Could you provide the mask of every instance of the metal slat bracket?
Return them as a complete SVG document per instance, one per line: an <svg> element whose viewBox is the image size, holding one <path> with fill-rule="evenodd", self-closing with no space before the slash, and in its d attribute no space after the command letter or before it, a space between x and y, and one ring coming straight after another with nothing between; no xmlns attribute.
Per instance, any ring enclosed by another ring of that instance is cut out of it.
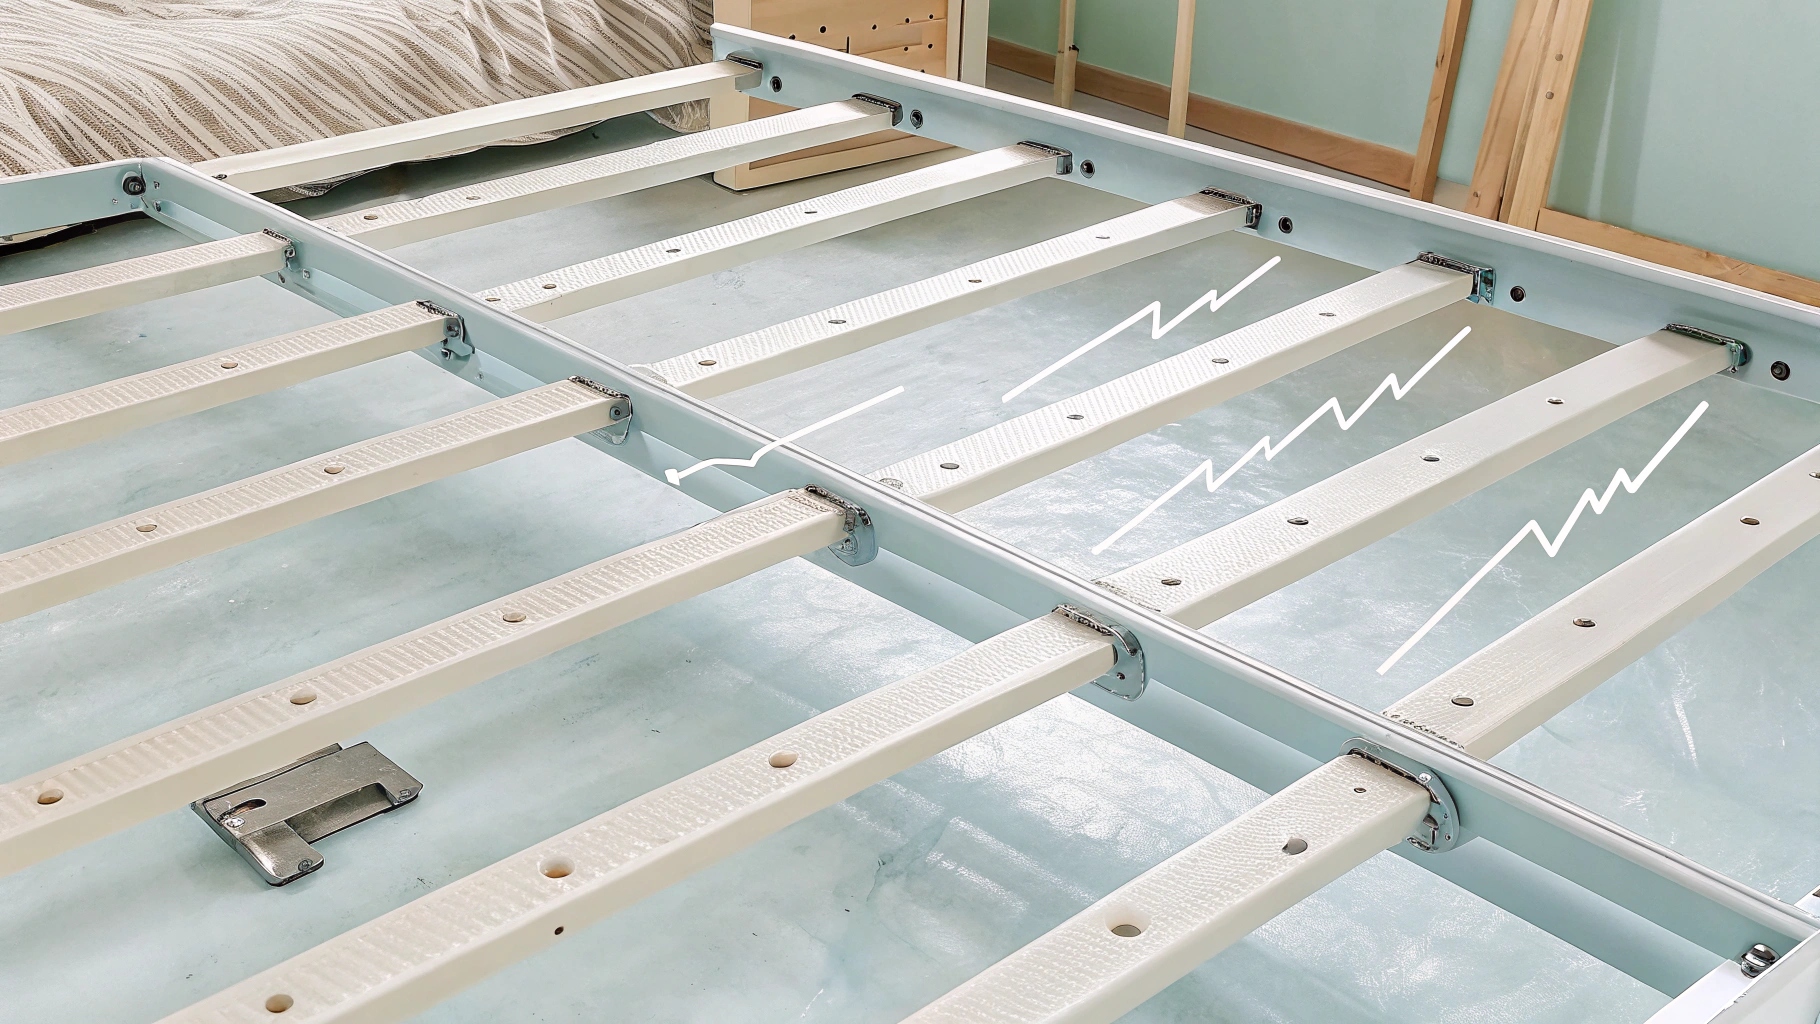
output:
<svg viewBox="0 0 1820 1024"><path fill-rule="evenodd" d="M270 886L282 886L322 867L325 859L309 844L365 820L415 800L422 788L420 783L366 741L345 749L336 743L283 767L193 802L191 806L227 844L247 860Z"/></svg>
<svg viewBox="0 0 1820 1024"><path fill-rule="evenodd" d="M1347 741L1342 754L1357 756L1406 778L1424 788L1430 796L1429 812L1405 841L1426 853L1443 852L1456 848L1462 837L1459 814L1453 798L1437 773L1419 762L1396 753L1377 743L1356 737Z"/></svg>
<svg viewBox="0 0 1820 1024"><path fill-rule="evenodd" d="M1093 681L1095 685L1127 701L1134 701L1143 695L1147 682L1147 671L1145 657L1141 644L1129 629L1069 605L1056 606L1055 611L1110 638L1115 657L1113 668Z"/></svg>
<svg viewBox="0 0 1820 1024"><path fill-rule="evenodd" d="M869 93L855 93L852 98L867 103L882 107L890 111L893 127L898 126L903 119L903 105L896 101Z"/></svg>
<svg viewBox="0 0 1820 1024"><path fill-rule="evenodd" d="M839 508L844 514L843 528L848 536L841 542L828 549L848 565L857 566L866 564L876 559L878 548L873 522L866 509L819 486L810 485L804 488L808 493Z"/></svg>
<svg viewBox="0 0 1820 1024"><path fill-rule="evenodd" d="M1073 163L1072 152L1066 149L1034 141L1025 140L1018 145L1055 155L1056 159L1056 175L1063 176L1071 174L1073 170Z"/></svg>
<svg viewBox="0 0 1820 1024"><path fill-rule="evenodd" d="M581 376L571 376L570 381L606 396L614 400L607 410L610 424L588 433L602 438L614 445L624 444L628 437L632 406L629 396Z"/></svg>
<svg viewBox="0 0 1820 1024"><path fill-rule="evenodd" d="M1255 229L1262 220L1262 204L1254 202L1242 194L1212 187L1201 190L1202 194L1223 200L1237 206L1248 207L1245 227Z"/></svg>
<svg viewBox="0 0 1820 1024"><path fill-rule="evenodd" d="M1470 275L1473 279L1473 291L1469 298L1473 301L1491 305L1495 294L1496 278L1495 269L1469 263L1431 251L1426 251L1417 256L1417 261Z"/></svg>
<svg viewBox="0 0 1820 1024"><path fill-rule="evenodd" d="M1725 347L1730 356L1731 364L1726 372L1736 374L1739 369L1750 362L1751 354L1748 345L1739 340L1700 328L1678 323L1672 323L1665 326L1666 331Z"/></svg>
<svg viewBox="0 0 1820 1024"><path fill-rule="evenodd" d="M722 59L750 70L741 73L733 79L734 89L741 91L750 90L759 88L763 81L763 62L751 57L735 54L730 54Z"/></svg>
<svg viewBox="0 0 1820 1024"><path fill-rule="evenodd" d="M476 351L467 336L465 322L460 315L427 300L417 300L416 305L433 315L440 316L444 319L445 338L441 351L442 359L469 359Z"/></svg>

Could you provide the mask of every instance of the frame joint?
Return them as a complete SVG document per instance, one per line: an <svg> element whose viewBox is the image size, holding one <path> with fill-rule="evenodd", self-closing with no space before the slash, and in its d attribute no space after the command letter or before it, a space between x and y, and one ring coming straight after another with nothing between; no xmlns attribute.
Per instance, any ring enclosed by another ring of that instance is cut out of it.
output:
<svg viewBox="0 0 1820 1024"><path fill-rule="evenodd" d="M428 313L443 318L445 336L441 349L441 357L445 360L471 358L475 349L468 337L464 317L427 300L417 300L415 304Z"/></svg>
<svg viewBox="0 0 1820 1024"><path fill-rule="evenodd" d="M627 439L633 407L629 396L582 376L570 376L570 381L608 397L613 400L608 409L609 425L589 432L588 435L600 437L613 445L623 445Z"/></svg>
<svg viewBox="0 0 1820 1024"><path fill-rule="evenodd" d="M1026 140L1017 144L1041 152L1053 155L1056 160L1056 175L1063 176L1071 174L1073 170L1073 156L1070 150L1035 141Z"/></svg>
<svg viewBox="0 0 1820 1024"><path fill-rule="evenodd" d="M1678 323L1669 323L1664 329L1672 333L1725 347L1730 357L1730 365L1725 372L1735 374L1742 367L1750 362L1751 354L1748 345L1737 339L1700 328Z"/></svg>
<svg viewBox="0 0 1820 1024"><path fill-rule="evenodd" d="M1247 207L1245 227L1255 229L1262 221L1262 204L1254 202L1242 194L1213 187L1201 189L1201 194L1213 197L1237 206Z"/></svg>
<svg viewBox="0 0 1820 1024"><path fill-rule="evenodd" d="M763 62L751 57L737 54L728 54L724 60L741 66L750 70L736 76L733 81L734 89L741 91L759 88L763 80Z"/></svg>
<svg viewBox="0 0 1820 1024"><path fill-rule="evenodd" d="M1127 701L1136 701L1144 692L1148 681L1145 654L1135 634L1126 627L1064 603L1054 608L1056 612L1107 637L1114 651L1115 661L1111 670L1093 681L1094 685Z"/></svg>
<svg viewBox="0 0 1820 1024"><path fill-rule="evenodd" d="M896 101L869 93L856 93L851 97L856 100L881 107L891 111L891 123L894 128L903 121L903 105Z"/></svg>
<svg viewBox="0 0 1820 1024"><path fill-rule="evenodd" d="M1420 785L1428 792L1430 799L1429 812L1405 841L1425 852L1432 853L1449 851L1459 845L1462 835L1458 810L1450 793L1435 771L1420 762L1397 753L1378 743L1359 737L1348 739L1342 751L1343 756L1358 756Z"/></svg>
<svg viewBox="0 0 1820 1024"><path fill-rule="evenodd" d="M1491 304L1495 295L1496 277L1494 268L1470 263L1430 251L1425 251L1418 256L1416 262L1425 263L1471 276L1473 280L1473 291L1469 298L1476 302Z"/></svg>
<svg viewBox="0 0 1820 1024"><path fill-rule="evenodd" d="M809 485L803 489L815 497L840 509L843 514L843 526L848 536L838 544L830 546L829 550L842 561L851 566L860 566L872 561L877 557L878 549L873 521L865 508L817 485Z"/></svg>

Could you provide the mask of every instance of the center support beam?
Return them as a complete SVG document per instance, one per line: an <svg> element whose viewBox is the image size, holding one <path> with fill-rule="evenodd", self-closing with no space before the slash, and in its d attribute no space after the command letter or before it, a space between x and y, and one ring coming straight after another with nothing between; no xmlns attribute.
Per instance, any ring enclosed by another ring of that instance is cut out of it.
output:
<svg viewBox="0 0 1820 1024"><path fill-rule="evenodd" d="M165 1019L165 1024L199 1024L260 1017L277 996L286 1007L285 1021L374 1023L408 1018L486 976L813 813L992 726L1092 680L1114 667L1113 649L1104 635L1057 612L982 643L933 668L891 683L398 908Z"/></svg>
<svg viewBox="0 0 1820 1024"><path fill-rule="evenodd" d="M1259 386L1472 294L1472 276L1418 262L1395 267L1301 304L1075 396L1000 423L962 439L875 472L870 476L947 512L960 511Z"/></svg>
<svg viewBox="0 0 1820 1024"><path fill-rule="evenodd" d="M0 622L13 619L127 580L571 436L616 425L630 414L625 400L581 383L562 380L431 422L372 439L112 521L0 555Z"/></svg>

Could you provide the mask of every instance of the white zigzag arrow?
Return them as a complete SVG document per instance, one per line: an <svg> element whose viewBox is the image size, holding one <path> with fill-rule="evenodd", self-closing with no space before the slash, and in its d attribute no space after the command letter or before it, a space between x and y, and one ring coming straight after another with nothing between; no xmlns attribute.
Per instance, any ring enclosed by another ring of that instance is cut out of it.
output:
<svg viewBox="0 0 1820 1024"><path fill-rule="evenodd" d="M1344 414L1337 397L1331 397L1283 438L1282 442L1273 446L1268 435L1261 438L1239 459L1217 478L1213 477L1213 464L1211 459L1205 461L1143 510L1140 514L1092 549L1096 555L1115 543L1198 477L1206 476L1208 493L1214 492L1261 453L1268 462L1291 444L1327 412L1331 411L1341 430L1348 430L1387 390L1399 401L1443 358L1471 332L1471 327L1462 329L1436 353L1404 385L1394 372L1389 374L1349 418Z"/></svg>

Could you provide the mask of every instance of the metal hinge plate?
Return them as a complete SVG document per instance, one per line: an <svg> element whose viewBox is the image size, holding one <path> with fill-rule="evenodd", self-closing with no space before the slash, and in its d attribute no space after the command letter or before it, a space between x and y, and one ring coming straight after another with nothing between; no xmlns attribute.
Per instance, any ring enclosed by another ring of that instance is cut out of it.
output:
<svg viewBox="0 0 1820 1024"><path fill-rule="evenodd" d="M1147 684L1147 668L1144 652L1135 635L1127 628L1066 604L1055 607L1055 611L1106 636L1111 640L1115 655L1115 662L1112 669L1094 681L1095 685L1125 700L1134 701L1143 694Z"/></svg>
<svg viewBox="0 0 1820 1024"><path fill-rule="evenodd" d="M808 493L841 509L844 514L844 528L847 533L846 539L838 544L830 546L829 550L844 562L854 566L864 565L877 557L878 549L873 523L866 509L819 486L811 485L804 488Z"/></svg>
<svg viewBox="0 0 1820 1024"><path fill-rule="evenodd" d="M269 885L282 886L320 868L325 860L310 844L335 832L415 800L422 788L419 782L366 742L344 749L338 743L313 753L293 763L193 802L191 806L219 836L245 858Z"/></svg>
<svg viewBox="0 0 1820 1024"><path fill-rule="evenodd" d="M629 396L584 377L572 376L568 380L614 399L608 410L610 422L608 426L588 432L588 436L597 436L614 445L624 444L627 439L632 411L632 405Z"/></svg>
<svg viewBox="0 0 1820 1024"><path fill-rule="evenodd" d="M1410 780L1426 789L1430 797L1429 813L1405 841L1425 852L1441 852L1452 849L1461 842L1462 834L1457 808L1451 795L1437 773L1423 764L1366 739L1355 737L1348 740L1342 751L1344 755L1358 756Z"/></svg>
<svg viewBox="0 0 1820 1024"><path fill-rule="evenodd" d="M1732 361L1726 372L1735 374L1743 366L1749 363L1751 356L1749 348L1745 343L1737 339L1700 328L1678 323L1672 323L1665 326L1665 331L1726 347Z"/></svg>
<svg viewBox="0 0 1820 1024"><path fill-rule="evenodd" d="M1073 170L1072 151L1043 143L1026 140L1019 143L1019 145L1037 150L1041 152L1054 155L1056 159L1056 175L1070 175Z"/></svg>
<svg viewBox="0 0 1820 1024"><path fill-rule="evenodd" d="M1496 276L1493 268L1473 264L1434 252L1423 252L1417 258L1416 262L1421 262L1457 272L1470 275L1474 283L1473 291L1469 298L1473 301L1488 304L1492 303L1495 294Z"/></svg>
<svg viewBox="0 0 1820 1024"><path fill-rule="evenodd" d="M1244 206L1248 208L1246 220L1246 227L1255 228L1261 223L1262 215L1262 206L1241 194L1217 188L1210 187L1201 190L1201 194L1211 196L1230 203L1236 206Z"/></svg>
<svg viewBox="0 0 1820 1024"><path fill-rule="evenodd" d="M445 338L442 349L442 356L445 360L470 358L474 353L474 347L468 339L464 321L461 316L427 300L417 300L416 305L433 315L441 316L444 320Z"/></svg>
<svg viewBox="0 0 1820 1024"><path fill-rule="evenodd" d="M294 241L289 237L271 228L261 228L261 233L284 243L283 255L286 262L287 269L297 270L297 252Z"/></svg>

